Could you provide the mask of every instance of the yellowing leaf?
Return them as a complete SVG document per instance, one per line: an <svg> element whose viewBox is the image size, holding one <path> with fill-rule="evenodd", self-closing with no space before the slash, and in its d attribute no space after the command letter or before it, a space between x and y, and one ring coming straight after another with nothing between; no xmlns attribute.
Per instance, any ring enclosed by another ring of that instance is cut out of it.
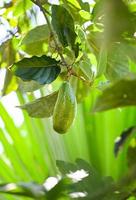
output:
<svg viewBox="0 0 136 200"><path fill-rule="evenodd" d="M18 106L18 107L27 111L29 115L29 116L37 118L45 118L50 117L53 113L54 108L56 100L57 100L58 93L56 92L53 93L47 96L43 97L40 98L32 102L28 103L24 105Z"/></svg>

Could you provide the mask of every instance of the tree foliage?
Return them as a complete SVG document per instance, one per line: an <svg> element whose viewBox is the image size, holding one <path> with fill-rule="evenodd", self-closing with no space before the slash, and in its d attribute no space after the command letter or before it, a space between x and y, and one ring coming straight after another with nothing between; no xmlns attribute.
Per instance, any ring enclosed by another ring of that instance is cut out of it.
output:
<svg viewBox="0 0 136 200"><path fill-rule="evenodd" d="M1 68L6 70L3 88L1 92L1 97L15 90L23 92L33 92L38 89L42 91L44 95L37 99L21 105L18 107L27 111L30 117L41 118L48 118L53 116L53 124L56 118L59 126L69 124L64 133L71 127L75 117L75 112L71 111L73 99L74 99L74 106L83 101L87 95L96 93L96 97L91 105L91 112L100 112L112 109L136 105L135 89L136 87L136 72L135 68L136 58L135 54L136 48L136 5L135 1L121 0L96 0L91 3L80 0L60 0L58 4L54 2L50 3L45 0L33 0L29 1L24 0L4 2L1 9L2 14L1 19L1 24L7 31L6 37L1 40L0 51L0 60ZM132 173L125 176L124 184L122 180L116 183L112 180L105 177L99 177L96 173L93 179L88 179L75 184L69 180L66 173L64 173L54 188L47 192L43 185L39 185L35 183L23 183L15 184L13 189L9 187L5 184L0 187L0 192L7 192L13 194L22 195L40 199L52 199L52 195L56 194L56 199L61 196L65 197L73 192L85 192L83 199L112 199L116 200L121 199L126 199L135 194L135 180L131 179L134 174L134 169L131 165ZM115 143L115 149L121 149L131 134L123 134L124 141L121 136L119 143ZM62 85L68 82L70 87L69 94L66 95L66 91L61 91ZM66 170L70 164L58 162L59 169L62 173L62 167L66 165ZM90 172L91 170L87 164L80 160L77 165L85 164L85 169ZM42 25L38 22L39 12L45 21ZM44 86L51 87L51 92L44 92ZM92 191L88 188L84 187L85 184L90 187L96 186ZM53 110L57 107L57 112ZM126 142L127 147L130 145ZM75 169L77 167L71 166ZM74 198L73 196L68 198Z"/></svg>

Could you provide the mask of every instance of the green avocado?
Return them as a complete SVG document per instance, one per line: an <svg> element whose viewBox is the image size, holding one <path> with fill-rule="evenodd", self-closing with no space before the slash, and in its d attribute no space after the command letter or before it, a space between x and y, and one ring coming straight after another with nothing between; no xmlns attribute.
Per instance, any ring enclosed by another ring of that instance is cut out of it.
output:
<svg viewBox="0 0 136 200"><path fill-rule="evenodd" d="M54 108L53 117L53 127L55 131L61 134L66 133L71 126L75 117L76 113L77 104L76 102L76 98L72 88L69 82L65 81L67 82L63 82L59 90L59 91L56 103Z"/></svg>

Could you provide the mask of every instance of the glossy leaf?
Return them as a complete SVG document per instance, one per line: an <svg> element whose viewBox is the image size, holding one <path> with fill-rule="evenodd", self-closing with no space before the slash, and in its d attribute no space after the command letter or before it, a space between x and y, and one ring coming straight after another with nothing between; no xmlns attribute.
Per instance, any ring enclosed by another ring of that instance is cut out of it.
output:
<svg viewBox="0 0 136 200"><path fill-rule="evenodd" d="M59 62L52 58L44 55L45 56L39 57L34 56L30 58L25 58L18 62L14 64L11 68L15 75L19 77L24 81L29 81L33 80L38 82L41 84L46 84L50 83L56 79L60 72L60 68L58 65Z"/></svg>
<svg viewBox="0 0 136 200"><path fill-rule="evenodd" d="M45 118L45 117L47 118L51 116L52 116L55 104L57 99L58 93L59 92L55 92L47 96L43 97L40 98L32 102L19 106L18 107L27 111L29 115L29 116L37 118Z"/></svg>
<svg viewBox="0 0 136 200"><path fill-rule="evenodd" d="M64 47L68 46L68 45L76 52L77 45L76 47L75 43L76 37L77 36L74 29L74 21L70 13L64 7L56 5L53 5L52 8L52 25L57 35L59 40Z"/></svg>
<svg viewBox="0 0 136 200"><path fill-rule="evenodd" d="M93 111L96 112L104 111L110 109L127 106L132 106L136 105L136 95L135 97L136 89L136 81L135 79L133 80L121 80L117 82L111 86L103 90L102 94L97 98Z"/></svg>
<svg viewBox="0 0 136 200"><path fill-rule="evenodd" d="M40 57L34 56L30 58L24 58L21 60L13 64L12 69L11 67L12 71L16 70L16 68L36 68L40 67L38 68L49 67L55 66L60 62L58 61L57 61L54 59L48 56L43 55L43 56Z"/></svg>

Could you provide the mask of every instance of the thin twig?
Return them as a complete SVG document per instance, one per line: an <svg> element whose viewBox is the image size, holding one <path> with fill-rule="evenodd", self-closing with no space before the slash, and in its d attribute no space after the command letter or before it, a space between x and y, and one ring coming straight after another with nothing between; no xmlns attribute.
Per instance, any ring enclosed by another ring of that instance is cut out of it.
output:
<svg viewBox="0 0 136 200"><path fill-rule="evenodd" d="M53 38L56 48L56 50L57 50L59 55L60 55L62 61L65 65L68 69L69 68L61 52L60 53L60 48L57 40L54 32L49 20L47 15L47 11L43 8L41 2L38 0L30 0L37 5L37 7L38 5L43 14L46 20L48 26L51 34Z"/></svg>
<svg viewBox="0 0 136 200"><path fill-rule="evenodd" d="M32 2L38 6L39 6L39 3L38 5L36 0L31 0ZM52 16L50 15L52 14L45 9L45 11L48 15ZM51 5L50 4L50 3L47 2L47 4ZM41 3L41 5L42 5L42 4Z"/></svg>

